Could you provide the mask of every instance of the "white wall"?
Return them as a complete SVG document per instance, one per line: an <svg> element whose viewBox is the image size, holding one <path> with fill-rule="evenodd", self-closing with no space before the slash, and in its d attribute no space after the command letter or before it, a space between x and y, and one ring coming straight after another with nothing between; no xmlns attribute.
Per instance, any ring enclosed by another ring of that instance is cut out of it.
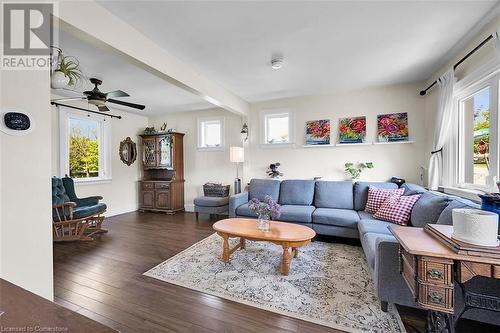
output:
<svg viewBox="0 0 500 333"><path fill-rule="evenodd" d="M53 300L53 275L51 193L51 121L49 75L48 71L30 70L1 71L0 108L31 112L36 128L31 134L24 136L10 136L0 132L1 158L0 157L1 208L0 253L2 278L50 300Z"/></svg>
<svg viewBox="0 0 500 333"><path fill-rule="evenodd" d="M110 148L111 156L111 167L112 181L94 184L80 184L76 183L76 192L79 197L98 195L104 196L102 202L106 203L108 207L106 214L107 217L137 210L138 206L138 181L141 177L142 161L138 135L147 126L148 122L147 117L114 109L110 109L110 113L122 116L122 119L116 119L106 118L106 121L111 121L111 139L112 143ZM52 137L52 175L60 176L64 176L60 171L60 161L59 156L60 152L59 129L59 112L56 110L52 110L52 125L54 129ZM138 146L138 156L136 161L132 165L128 166L121 161L119 155L119 145L126 137L130 137Z"/></svg>
<svg viewBox="0 0 500 333"><path fill-rule="evenodd" d="M185 133L184 140L184 159L185 177L186 181L185 186L185 198L186 210L193 211L193 199L198 196L203 195L202 185L207 182L213 182L227 184L231 184L231 190L233 190L233 183L236 176L236 168L235 164L229 161L229 146L242 146L240 132L243 123L242 117L233 113L220 109L212 109L212 110L172 113L159 117L151 118L149 122L150 126L155 126L156 129L160 128L163 122L167 122L167 127L172 128L179 132ZM208 117L211 116L223 116L225 119L225 137L226 147L221 151L199 151L197 148L197 119L200 117Z"/></svg>
<svg viewBox="0 0 500 333"><path fill-rule="evenodd" d="M419 165L424 161L423 152L425 141L424 114L424 101L418 94L421 84L407 84L403 85L378 87L329 96L303 97L271 101L251 105L250 124L250 154L249 177L266 177L265 171L271 162L281 162L280 170L284 173L284 178L310 178L318 176L328 179L345 179L346 175L343 170L345 162L374 162L375 169L363 171L362 179L384 181L393 176L401 177L411 182L419 183ZM331 142L338 142L338 124L339 118L351 116L367 116L367 142L376 141L377 132L376 115L394 112L408 112L410 140L416 141L412 144L404 144L357 146L310 148L301 147L305 142L305 124L307 120L331 119ZM287 108L295 111L295 136L297 144L295 148L269 148L260 146L259 117L260 110L274 109Z"/></svg>

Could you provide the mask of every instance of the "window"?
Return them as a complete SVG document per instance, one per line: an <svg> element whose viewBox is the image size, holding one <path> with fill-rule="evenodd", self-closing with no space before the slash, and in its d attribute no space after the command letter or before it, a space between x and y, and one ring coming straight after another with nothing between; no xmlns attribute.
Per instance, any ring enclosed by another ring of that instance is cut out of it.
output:
<svg viewBox="0 0 500 333"><path fill-rule="evenodd" d="M75 113L65 110L61 110L60 115L60 122L61 134L60 138L61 148L61 175L68 175L78 182L108 180L111 178L109 170L109 151L106 147L110 141L109 129L108 122L102 117L90 116L80 113Z"/></svg>
<svg viewBox="0 0 500 333"><path fill-rule="evenodd" d="M275 110L271 111L261 111L261 120L262 136L261 143L270 145L279 144L288 144L293 143L293 139L292 112L288 110Z"/></svg>
<svg viewBox="0 0 500 333"><path fill-rule="evenodd" d="M478 81L471 85L458 95L458 113L457 152L456 157L458 169L457 182L458 187L486 190L493 188L498 178L498 122L497 118L498 100L498 84L499 76L497 75L485 80Z"/></svg>
<svg viewBox="0 0 500 333"><path fill-rule="evenodd" d="M224 117L212 117L210 118L202 118L198 119L198 148L208 150L216 150L223 149L224 145Z"/></svg>

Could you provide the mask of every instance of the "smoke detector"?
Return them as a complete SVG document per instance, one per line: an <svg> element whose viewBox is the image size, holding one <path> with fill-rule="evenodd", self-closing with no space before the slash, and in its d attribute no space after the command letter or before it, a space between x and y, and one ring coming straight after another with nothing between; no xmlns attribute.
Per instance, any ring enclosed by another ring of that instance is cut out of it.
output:
<svg viewBox="0 0 500 333"><path fill-rule="evenodd" d="M272 68L274 69L278 69L282 68L283 64L283 58L279 57L281 58L272 58L270 63Z"/></svg>

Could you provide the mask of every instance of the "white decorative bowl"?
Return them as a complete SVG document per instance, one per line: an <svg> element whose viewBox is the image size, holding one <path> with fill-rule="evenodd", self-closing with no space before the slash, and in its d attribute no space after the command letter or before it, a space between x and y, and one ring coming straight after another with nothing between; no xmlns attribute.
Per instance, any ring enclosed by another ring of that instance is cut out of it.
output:
<svg viewBox="0 0 500 333"><path fill-rule="evenodd" d="M490 247L495 247L499 245L498 236L498 215L492 212L475 209L460 209L452 209L453 231L452 238L474 245Z"/></svg>

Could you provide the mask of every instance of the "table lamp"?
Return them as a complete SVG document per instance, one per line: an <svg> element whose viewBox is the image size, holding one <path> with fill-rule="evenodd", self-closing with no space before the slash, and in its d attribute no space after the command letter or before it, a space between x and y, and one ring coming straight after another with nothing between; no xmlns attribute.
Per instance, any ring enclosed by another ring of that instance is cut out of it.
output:
<svg viewBox="0 0 500 333"><path fill-rule="evenodd" d="M241 192L241 180L239 177L239 163L243 163L244 161L244 148L242 147L230 147L230 162L236 163L236 178L234 184L234 193L236 194Z"/></svg>

